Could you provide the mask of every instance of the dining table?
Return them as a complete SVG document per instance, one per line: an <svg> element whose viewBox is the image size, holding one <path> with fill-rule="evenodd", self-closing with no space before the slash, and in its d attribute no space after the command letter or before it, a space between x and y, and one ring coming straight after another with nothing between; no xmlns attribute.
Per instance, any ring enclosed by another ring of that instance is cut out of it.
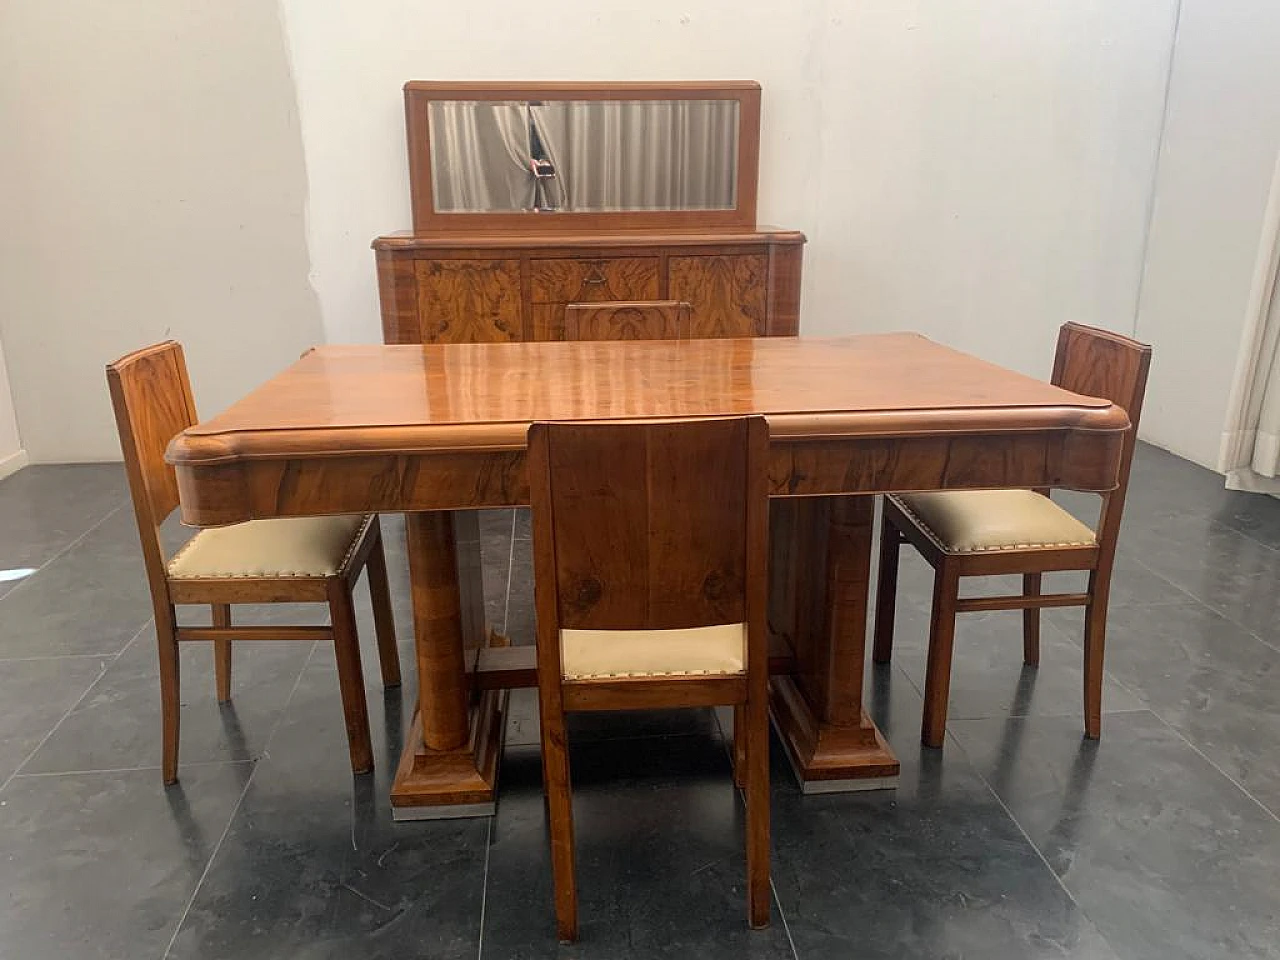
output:
<svg viewBox="0 0 1280 960"><path fill-rule="evenodd" d="M224 411L176 436L166 455L176 471L184 523L209 527L262 518L370 512L405 513L418 683L416 708L389 797L397 819L493 814L509 690L538 683L531 637L504 637L485 624L478 511L529 504L525 436L535 421L586 422L763 415L770 431L770 707L776 730L803 790L809 793L894 786L900 765L862 704L875 493L1024 486L1103 492L1116 487L1128 416L1107 400L1078 395L909 332L844 336L682 340L319 346Z"/></svg>

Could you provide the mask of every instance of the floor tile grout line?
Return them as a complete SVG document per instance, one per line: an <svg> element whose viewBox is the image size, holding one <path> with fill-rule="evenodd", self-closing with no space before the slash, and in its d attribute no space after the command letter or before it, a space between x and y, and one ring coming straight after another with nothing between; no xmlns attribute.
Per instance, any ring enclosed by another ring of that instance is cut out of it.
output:
<svg viewBox="0 0 1280 960"><path fill-rule="evenodd" d="M778 893L771 871L770 882L770 888L773 895L774 902L777 906L783 929L795 960L799 960L799 954L790 930L789 924Z"/></svg>
<svg viewBox="0 0 1280 960"><path fill-rule="evenodd" d="M1148 698L1118 675L1104 666L1104 679L1109 680L1124 691L1144 705L1146 709L1158 717L1155 707ZM1051 632L1055 632L1073 645L1083 654L1083 643L1075 635L1068 632L1050 619L1042 619L1042 623L1047 623ZM1136 711L1130 710L1104 710L1103 716ZM1206 606L1193 597L1193 601L1200 606Z"/></svg>
<svg viewBox="0 0 1280 960"><path fill-rule="evenodd" d="M11 779L39 779L100 774L110 774L152 771L157 771L162 768L159 764L122 767L56 771L42 771L27 773L14 773ZM204 767L223 766L256 762L254 757L239 759L190 761L184 761L183 767Z"/></svg>
<svg viewBox="0 0 1280 960"><path fill-rule="evenodd" d="M975 773L991 793L1053 875L1063 890L1084 916L1088 918L1088 914L1073 896L1062 879L1052 867L1040 849L1034 842L1017 818L974 763L970 754L957 737L948 732L948 737L965 755ZM1214 761L1157 713L1154 709L1148 708L1145 712L1149 713L1195 753L1257 805L1273 819L1280 821L1280 818L1246 788L1219 767ZM1095 922L1094 924L1099 935L1106 939Z"/></svg>
<svg viewBox="0 0 1280 960"><path fill-rule="evenodd" d="M974 761L973 757L956 736L948 731L946 738L962 752L969 767L983 784L1041 861L1074 906L1080 911L1082 916L1088 917L1087 913L1076 899L1059 874L1052 866L1043 852ZM1100 936L1101 932L1091 918L1089 918Z"/></svg>
<svg viewBox="0 0 1280 960"><path fill-rule="evenodd" d="M485 857L482 876L482 883L477 952L477 960L483 957L483 940L485 924L487 901L487 887L488 883L493 829L493 821L496 817L496 813L488 818L485 845Z"/></svg>
<svg viewBox="0 0 1280 960"><path fill-rule="evenodd" d="M1198 746L1171 724L1154 709L1149 710L1156 719L1180 740L1205 761L1216 771L1274 820L1280 823L1280 816L1234 777L1226 771Z"/></svg>
<svg viewBox="0 0 1280 960"><path fill-rule="evenodd" d="M205 865L175 925L173 934L160 959L167 960L195 901L237 816L259 767L259 762L267 757L270 746L284 719L318 645L319 641L314 641L276 720L264 742L259 758L253 762L253 766L229 814L224 828L209 855Z"/></svg>
<svg viewBox="0 0 1280 960"><path fill-rule="evenodd" d="M11 597L29 583L33 582L39 573L63 557L109 520L113 516L126 506L127 501L121 501L118 505L109 511L80 535L33 570L33 572L16 583L11 589L0 595L0 601Z"/></svg>
<svg viewBox="0 0 1280 960"><path fill-rule="evenodd" d="M50 655L46 656L16 657L6 657L0 656L0 664L7 663L40 662L54 660L78 660L113 659L119 655L121 651L95 653Z"/></svg>
<svg viewBox="0 0 1280 960"><path fill-rule="evenodd" d="M1280 554L1280 549L1267 542L1258 539L1247 532L1231 526L1222 522L1215 515L1210 515L1206 517L1211 524L1219 527L1223 530L1240 536L1273 553Z"/></svg>
<svg viewBox="0 0 1280 960"><path fill-rule="evenodd" d="M1140 701L1146 704L1146 711L1151 713L1157 720L1213 767L1218 773L1224 777L1272 818L1280 822L1280 816L1220 766L1196 744L1167 720L1162 714L1160 709L1147 698L1116 676L1106 670L1106 675L1120 687ZM1104 711L1104 716L1108 715L1141 711ZM1066 633L1050 621L1050 627L1062 635ZM1203 606L1208 606L1197 600Z"/></svg>
<svg viewBox="0 0 1280 960"><path fill-rule="evenodd" d="M979 769L963 744L955 735L948 732L948 738L965 754L970 766L990 792L1057 880L1063 890L1084 916L1088 917L1087 913L1074 897L1062 879L1052 867L1040 849L1031 838L1020 822ZM1280 822L1280 817L1241 784L1227 773L1198 747L1151 708L1144 711L1125 711L1129 712L1147 712L1227 780L1231 783L1273 819ZM1103 933L1098 928L1098 932L1101 937Z"/></svg>
<svg viewBox="0 0 1280 960"><path fill-rule="evenodd" d="M1078 709L1064 712L994 713L981 716L954 716L948 715L948 722L977 722L993 720L1032 719L1043 720L1081 717L1081 713ZM1104 717L1144 712L1151 712L1152 708L1148 705L1138 707L1115 709L1106 709L1102 711ZM1134 694L1135 698L1140 699Z"/></svg>
<svg viewBox="0 0 1280 960"><path fill-rule="evenodd" d="M1229 613L1217 607L1192 593L1184 587L1155 570L1139 558L1135 558L1136 562L1151 574L1185 595L1192 601L1234 625L1251 637L1275 652L1280 653L1280 648L1257 633L1236 619Z"/></svg>
<svg viewBox="0 0 1280 960"><path fill-rule="evenodd" d="M98 674L89 684L80 696L54 724L40 740L32 750L5 780L0 785L1 794L22 771L71 714L79 707L100 682L110 668L132 645L146 630L153 620L149 617L133 636L116 654L104 658Z"/></svg>

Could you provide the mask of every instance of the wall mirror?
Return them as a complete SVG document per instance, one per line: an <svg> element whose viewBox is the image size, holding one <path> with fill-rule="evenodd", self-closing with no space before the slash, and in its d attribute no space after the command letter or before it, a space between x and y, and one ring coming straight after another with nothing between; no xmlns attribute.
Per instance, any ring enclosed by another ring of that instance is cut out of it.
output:
<svg viewBox="0 0 1280 960"><path fill-rule="evenodd" d="M663 84L453 84L413 81L405 86L414 232L502 230L753 227L755 219L760 89L754 82Z"/></svg>

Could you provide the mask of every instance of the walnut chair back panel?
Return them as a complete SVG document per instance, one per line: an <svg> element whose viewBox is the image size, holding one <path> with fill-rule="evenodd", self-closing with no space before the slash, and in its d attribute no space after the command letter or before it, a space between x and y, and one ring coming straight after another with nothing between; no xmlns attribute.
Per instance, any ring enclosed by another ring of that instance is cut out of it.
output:
<svg viewBox="0 0 1280 960"><path fill-rule="evenodd" d="M168 595L164 582L164 559L159 537L159 527L180 503L175 471L165 460L165 451L172 438L198 421L181 344L171 340L131 353L107 368L108 381L146 566L154 590L158 585Z"/></svg>
<svg viewBox="0 0 1280 960"><path fill-rule="evenodd" d="M1124 500L1142 412L1151 357L1151 348L1128 337L1076 323L1066 323L1060 330L1052 378L1054 384L1075 393L1107 399L1125 410L1132 425L1125 442L1121 464L1119 485L1112 495Z"/></svg>

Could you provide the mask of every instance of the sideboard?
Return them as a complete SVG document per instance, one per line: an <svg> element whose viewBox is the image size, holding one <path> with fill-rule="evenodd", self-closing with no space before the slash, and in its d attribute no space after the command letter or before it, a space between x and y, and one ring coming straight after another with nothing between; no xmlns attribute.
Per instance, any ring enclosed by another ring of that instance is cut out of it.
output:
<svg viewBox="0 0 1280 960"><path fill-rule="evenodd" d="M630 230L605 233L558 231L541 234L511 232L489 235L471 233L393 234L374 240L385 344L564 340L564 312L567 304L621 301L678 300L692 305L690 337L795 336L798 330L803 234L797 231L760 227L692 232Z"/></svg>

